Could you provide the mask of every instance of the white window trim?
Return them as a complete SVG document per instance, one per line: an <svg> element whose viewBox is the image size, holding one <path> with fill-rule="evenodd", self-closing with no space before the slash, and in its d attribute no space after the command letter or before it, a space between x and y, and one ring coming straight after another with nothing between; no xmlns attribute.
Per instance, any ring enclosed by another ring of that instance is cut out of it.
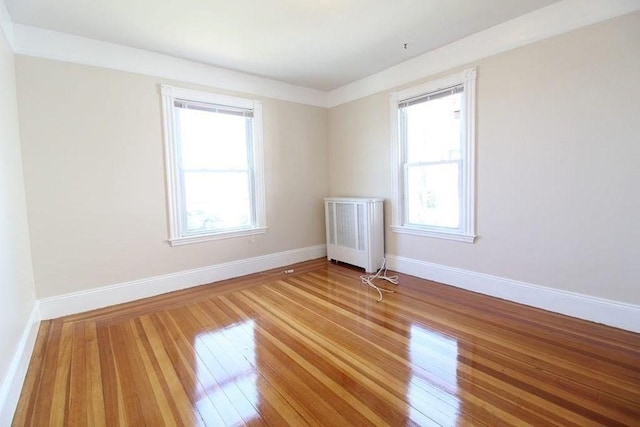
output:
<svg viewBox="0 0 640 427"><path fill-rule="evenodd" d="M476 68L471 68L450 76L413 87L395 92L390 95L390 120L392 171L392 188L393 196L392 221L391 230L398 233L446 239L470 243L475 242L475 141L475 94ZM466 132L462 143L467 157L464 162L464 177L462 198L463 202L461 225L460 230L451 230L440 227L406 225L405 221L404 184L403 172L404 166L404 157L402 143L399 137L399 103L418 96L460 84L464 85L464 96L467 115L464 115Z"/></svg>
<svg viewBox="0 0 640 427"><path fill-rule="evenodd" d="M167 206L169 218L169 237L168 242L173 246L260 234L264 234L267 230L266 221L264 174L262 128L262 103L255 100L174 87L162 84L161 90L163 109L163 119L167 192ZM253 162L255 217L255 226L233 230L214 231L209 233L187 236L182 236L180 223L182 214L177 202L182 199L181 194L182 189L178 181L179 169L177 162L179 148L175 138L174 119L174 99L184 99L253 110Z"/></svg>

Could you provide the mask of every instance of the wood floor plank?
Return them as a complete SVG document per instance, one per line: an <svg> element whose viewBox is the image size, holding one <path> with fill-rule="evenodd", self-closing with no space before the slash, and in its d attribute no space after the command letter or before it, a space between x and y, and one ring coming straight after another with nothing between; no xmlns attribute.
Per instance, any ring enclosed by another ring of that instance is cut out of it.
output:
<svg viewBox="0 0 640 427"><path fill-rule="evenodd" d="M174 415L175 411L175 405L168 392L162 371L152 350L150 341L145 331L139 318L133 321L132 327L132 331L135 337L135 343L143 364L145 374L148 378L151 385L152 392L158 408L158 412L163 421L164 425L172 427L177 426L178 424ZM146 397L151 398L151 396Z"/></svg>
<svg viewBox="0 0 640 427"><path fill-rule="evenodd" d="M360 360L353 364L354 355L345 350L342 346L327 341L321 342L317 340L317 336L310 327L287 315L270 302L267 307L263 305L262 309L271 313L275 323L274 329L280 329L286 332L286 336L296 337L312 353L316 356L314 366L323 368L323 372L331 377L336 375L329 375L336 371L342 376L343 382L347 378L353 382L353 393L367 405L384 408L384 412L388 417L385 422L391 424L397 424L405 417L401 410L406 406L405 402L391 391L405 388L405 382L395 380L398 372L386 374L382 371L371 368L367 359ZM411 420L419 424L444 422L443 415L440 410L440 402L430 399L430 417L418 411ZM264 301L265 294L257 295L244 291L256 308ZM443 412L446 417L456 410L452 408ZM381 385L377 379L381 379L385 386Z"/></svg>
<svg viewBox="0 0 640 427"><path fill-rule="evenodd" d="M301 377L294 375L290 362L284 355L280 355L279 351L271 351L271 344L259 334L254 333L253 337L256 341L256 348L259 348L260 355L258 368L268 384L300 417L295 416L290 420L294 421L301 418L304 422L298 425L345 425L347 420L334 413L333 409L324 401L323 397L310 388L308 383L302 381ZM246 315L244 310L224 296L220 296L219 300L222 304L241 318ZM255 319L253 315L247 315L246 319Z"/></svg>
<svg viewBox="0 0 640 427"><path fill-rule="evenodd" d="M86 349L85 357L85 366L86 372L85 381L87 405L86 410L86 419L87 425L98 427L102 427L106 425L106 413L104 404L104 400L102 376L100 365L100 352L96 329L96 325L92 322L82 322L85 326L85 340L84 345Z"/></svg>
<svg viewBox="0 0 640 427"><path fill-rule="evenodd" d="M342 399L323 376L312 364L300 357L285 344L279 341L275 336L287 337L277 331L273 333L257 325L254 330L257 337L257 347L265 356L264 365L260 368L270 372L272 368L275 375L270 375L271 381L276 384L280 383L280 378L293 386L294 396L301 400L301 407L306 409L308 413L305 419L312 420L314 425L347 425L351 423L366 425L366 420L360 412L354 410L350 404ZM248 312L245 299L240 296L234 295L231 301L240 310ZM263 319L257 319L260 323Z"/></svg>
<svg viewBox="0 0 640 427"><path fill-rule="evenodd" d="M451 336L456 336L458 341L466 341L500 350L506 353L528 359L532 364L545 369L560 368L569 380L578 381L595 388L605 390L619 389L612 391L616 394L631 397L631 401L640 401L640 391L636 385L637 364L623 368L618 365L602 363L600 359L586 359L579 363L575 360L582 358L578 352L566 352L556 346L550 348L543 343L529 339L526 335L515 333L505 328L499 328L478 320L470 314L463 315L452 309L446 309L430 304L427 310L413 298L397 301L389 297L386 304L400 310L398 316L422 323ZM340 302L333 301L337 306L347 299L353 291L345 292L340 297ZM609 382L609 373L615 378ZM373 312L371 318L379 315ZM333 279L324 279L330 282Z"/></svg>
<svg viewBox="0 0 640 427"><path fill-rule="evenodd" d="M471 425L475 426L522 425L547 426L640 425L640 334L630 333L399 274L400 285L380 284L395 291L377 303L377 292L360 282L361 271L319 259L291 266L293 275L278 269L42 323L12 426L82 425L105 426L336 425Z"/></svg>
<svg viewBox="0 0 640 427"><path fill-rule="evenodd" d="M81 420L86 418L89 405L87 401L88 393L85 392L86 380L86 353L88 349L85 336L86 326L85 322L69 324L72 328L71 359L69 393L70 397L69 402L69 419L76 419Z"/></svg>
<svg viewBox="0 0 640 427"><path fill-rule="evenodd" d="M115 359L112 348L109 330L105 327L98 328L96 332L99 349L100 365L100 369L102 377L104 406L108 409L108 417L104 418L106 426L116 426L122 424L124 420L122 412L122 402L119 391L119 379L115 363Z"/></svg>
<svg viewBox="0 0 640 427"><path fill-rule="evenodd" d="M216 372L212 372L210 360L212 356L202 345L201 332L206 333L201 327L192 328L193 322L189 323L189 318L183 314L184 310L174 310L174 314L169 312L167 317L160 319L163 323L167 332L171 331L172 335L166 338L176 342L177 346L180 351L179 356L175 351L171 353L174 366L177 365L176 357L180 357L180 364L185 373L179 375L186 380L180 380L184 384L193 384L192 404L201 408L204 420L217 418L219 423L228 424L244 420L241 413L236 410L236 406L246 405L244 396L234 402L234 397L238 397L237 384L232 382L228 385L234 388L235 394L228 395L224 389L224 383L215 377Z"/></svg>
<svg viewBox="0 0 640 427"><path fill-rule="evenodd" d="M209 363L220 367L221 381L224 389L232 389L233 394L230 398L246 423L261 423L273 425L281 425L286 421L280 414L263 396L271 386L265 383L256 366L255 337L251 335L251 328L249 324L232 324L213 333L208 332L197 337L202 344L203 350L209 357ZM210 325L210 320L199 304L193 307L191 313L196 324L205 324ZM238 342L240 348L235 347L233 342ZM244 406L238 407L238 402L243 402Z"/></svg>
<svg viewBox="0 0 640 427"><path fill-rule="evenodd" d="M58 354L60 346L62 325L61 321L54 320L50 322L47 337L47 347L43 362L35 374L40 377L38 387L32 396L34 400L33 403L32 411L29 415L30 421L29 425L35 426L42 425L48 425L52 406L52 394L55 384L58 368Z"/></svg>
<svg viewBox="0 0 640 427"><path fill-rule="evenodd" d="M267 342L266 338L260 329L253 324L254 317L233 317L240 322L239 327L246 322L250 322L251 328L241 328L238 332L234 331L233 335L240 339L240 347L247 347L247 343L253 343L253 356L246 359L254 368L259 371L265 380L265 385L271 388L273 383L279 384L280 380L286 377L298 390L305 391L306 396L313 396L315 392L309 387L309 383L300 382L300 377L291 376L293 372L302 372L301 368L295 365L289 364L282 369L275 370L271 367L279 365L282 356L271 342ZM304 418L308 420L317 420L318 424L323 420L332 425L339 425L347 421L341 417L335 418L334 408L324 404L324 397L320 394L316 395L314 402L309 411L305 411L292 400L293 396L283 393L288 402L293 402L292 408L295 412L304 414ZM201 311L199 313L201 321L205 319L215 319L214 321L233 325L234 323L228 319L215 301L208 301L200 304ZM225 345L223 352L233 353L232 347ZM280 394L284 390L279 390L274 387L274 392ZM230 343L234 341L230 339L226 339ZM260 359L263 363L259 364Z"/></svg>
<svg viewBox="0 0 640 427"><path fill-rule="evenodd" d="M181 383L180 378L167 351L172 348L172 343L162 340L161 333L158 329L163 327L157 319L158 314L141 316L140 321L149 341L149 347L160 368L163 380L163 385L169 397L168 401L173 410L179 425L195 425L198 417L194 415L190 401L184 384Z"/></svg>
<svg viewBox="0 0 640 427"><path fill-rule="evenodd" d="M402 351L407 341L403 335L398 335L396 342L390 345L388 341L384 347L361 339L349 330L348 320L342 319L340 324L333 324L328 327L344 331L340 336L340 345L333 343L323 335L317 342L328 349L342 355L344 361L364 371L361 373L393 390L392 386L396 382L395 378L405 378L410 375L415 378L416 392L420 389L420 396L413 405L417 411L421 410L432 413L437 412L438 405L443 408L442 412L449 417L453 413L458 412L457 419L477 425L479 421L474 419L468 404L466 413L458 411L458 400L455 395L460 392L457 376L448 376L452 378L443 378L442 374L447 375L448 371L435 368L435 371L441 371L438 377L428 375L428 382L421 374L419 366L415 366L416 362L411 363L406 360L406 355ZM316 311L305 318L301 318L300 312L296 310L298 323L303 320L310 330L317 330L313 319L322 314ZM451 359L437 353L429 353L429 363L452 365ZM384 370L377 370L369 369L369 363L373 366L385 366ZM361 357L363 345L369 347L365 357ZM268 301L268 307L274 307L278 304L274 301ZM310 301L305 301L305 306L312 310ZM281 311L284 320L287 321L286 313ZM286 300L286 295L279 294L281 299ZM399 390L403 389L401 384L394 387ZM261 300L269 299L264 295L260 295ZM433 365L428 371L434 372ZM432 387L435 382L439 387ZM421 407L421 402L428 405Z"/></svg>
<svg viewBox="0 0 640 427"><path fill-rule="evenodd" d="M69 323L65 323L62 325L60 345L56 365L54 384L51 394L51 405L53 409L50 413L49 425L65 425L69 423L66 418L68 414L68 403L70 399L69 392L70 371L71 353L72 355L73 324Z"/></svg>
<svg viewBox="0 0 640 427"><path fill-rule="evenodd" d="M383 348L374 343L368 343L371 350L366 352L366 358L358 357L361 352L357 350L367 343L365 342L358 343L358 337L354 337L350 340L340 337L343 344L354 340L351 356L355 361L353 366L366 366L367 362L371 362L375 365L377 361L385 366L385 371L398 372L404 368L409 369L416 378L420 380L420 367L414 365L418 362L408 363L405 356L401 354L396 354L391 351L394 347L402 349L407 342L404 335L398 334L394 343L386 342ZM440 370L439 378L429 375L429 381L420 382L429 385L422 391L423 397L419 400L432 401L440 399L457 404L457 399L448 396L447 389L455 389L456 393L460 393L459 386L464 386L458 382L457 375L447 381L440 376L448 374L446 370ZM429 352L429 363L451 365L451 358L436 352ZM348 319L341 319L339 323L331 327L339 329L344 327L345 334L349 334ZM383 378L384 383L388 385L394 381L390 378ZM310 326L313 322L312 318L317 315L316 311L307 321ZM479 424L470 415L469 423ZM305 306L311 309L312 304L306 300ZM549 412L550 418L556 418L554 412ZM464 421L465 414L461 414L457 417ZM430 387L434 382L438 384L439 388ZM422 349L413 348L423 355ZM432 345L438 341L430 340L429 344ZM281 299L285 299L286 295L280 294ZM276 302L270 302L268 306L273 306ZM428 371L434 372L433 365ZM547 406L554 407L550 401ZM320 343L327 342L326 337ZM576 417L572 412L569 417ZM376 354L380 354L380 357L376 359ZM434 396L428 400L426 396ZM437 365L435 370L439 370Z"/></svg>

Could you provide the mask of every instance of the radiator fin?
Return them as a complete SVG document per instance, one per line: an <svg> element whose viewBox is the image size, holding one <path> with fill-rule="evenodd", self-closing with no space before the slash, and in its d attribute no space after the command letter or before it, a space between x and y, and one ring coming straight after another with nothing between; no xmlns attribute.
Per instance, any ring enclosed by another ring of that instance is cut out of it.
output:
<svg viewBox="0 0 640 427"><path fill-rule="evenodd" d="M365 235L365 224L364 217L365 213L364 210L365 206L362 204L357 204L357 221L358 239L358 243L357 250L365 250L365 241L364 243Z"/></svg>
<svg viewBox="0 0 640 427"><path fill-rule="evenodd" d="M355 205L348 203L336 203L336 210L337 244L340 246L346 247L354 249L358 249L356 238L356 223L355 225L356 216Z"/></svg>
<svg viewBox="0 0 640 427"><path fill-rule="evenodd" d="M335 233L335 226L334 228L335 220L335 203L327 203L327 218L328 226L329 242L328 243L333 245L336 244Z"/></svg>

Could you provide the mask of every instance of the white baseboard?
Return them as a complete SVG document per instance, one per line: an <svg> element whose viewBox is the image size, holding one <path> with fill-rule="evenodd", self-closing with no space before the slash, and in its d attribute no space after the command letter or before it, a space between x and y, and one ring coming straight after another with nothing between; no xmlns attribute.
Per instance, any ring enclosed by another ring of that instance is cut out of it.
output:
<svg viewBox="0 0 640 427"><path fill-rule="evenodd" d="M259 272L321 257L326 256L326 245L318 245L310 247L287 251L190 270L117 284L53 297L39 299L41 319L50 319L132 301L205 284Z"/></svg>
<svg viewBox="0 0 640 427"><path fill-rule="evenodd" d="M398 256L386 255L388 269L468 290L558 313L635 332L640 332L640 306L613 301L586 295L550 288L490 275Z"/></svg>
<svg viewBox="0 0 640 427"><path fill-rule="evenodd" d="M33 351L41 318L40 317L38 301L36 302L29 318L26 324L22 335L15 352L4 380L0 387L0 426L10 426L16 409Z"/></svg>

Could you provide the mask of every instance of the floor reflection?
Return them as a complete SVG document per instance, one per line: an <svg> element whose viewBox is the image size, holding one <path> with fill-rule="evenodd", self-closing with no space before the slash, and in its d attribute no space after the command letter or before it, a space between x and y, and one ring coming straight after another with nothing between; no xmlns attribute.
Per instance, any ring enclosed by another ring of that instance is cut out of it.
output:
<svg viewBox="0 0 640 427"><path fill-rule="evenodd" d="M211 411L211 403L217 412L224 425L242 425L254 419L259 418L259 395L256 385L258 375L256 369L256 355L254 331L254 320L248 320L213 332L204 332L195 337L195 346L197 361L197 377L202 387L196 402L197 410L201 415ZM210 424L205 420L206 425Z"/></svg>
<svg viewBox="0 0 640 427"><path fill-rule="evenodd" d="M448 425L455 425L460 409L460 401L458 397L457 369L458 365L458 344L456 340L414 324L410 329L410 337L409 354L413 369L412 375L408 385L408 397L410 405L410 420L417 421L427 415L437 422L444 422Z"/></svg>

